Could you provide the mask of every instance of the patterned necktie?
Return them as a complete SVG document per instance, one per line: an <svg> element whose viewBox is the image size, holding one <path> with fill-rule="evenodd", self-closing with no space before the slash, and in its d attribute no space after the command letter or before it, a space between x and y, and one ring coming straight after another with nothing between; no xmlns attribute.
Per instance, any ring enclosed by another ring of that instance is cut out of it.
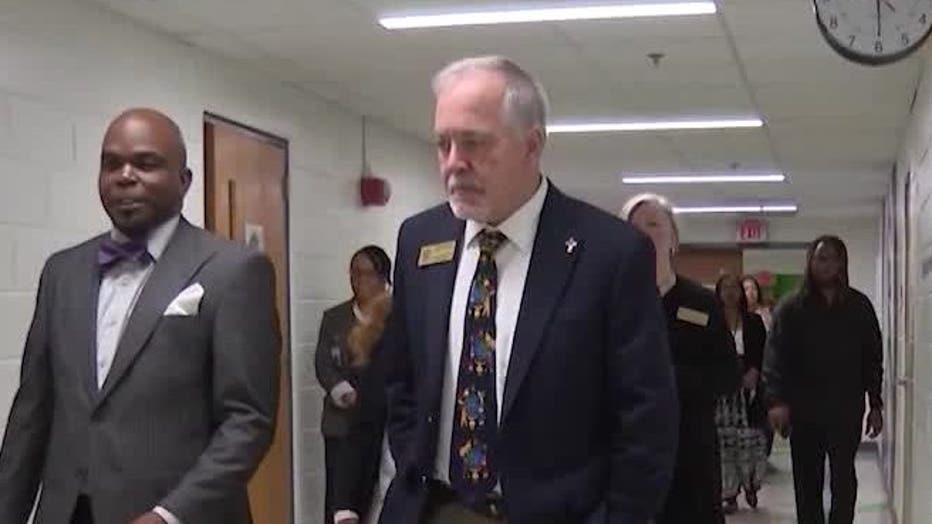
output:
<svg viewBox="0 0 932 524"><path fill-rule="evenodd" d="M151 257L148 252L146 243L132 240L121 243L116 241L109 236L107 236L102 239L98 249L97 261L102 271L106 272L119 263L128 260L135 260L144 263L150 261Z"/></svg>
<svg viewBox="0 0 932 524"><path fill-rule="evenodd" d="M496 360L496 328L495 323L498 276L495 254L507 238L501 232L484 230L478 237L480 256L468 295L464 327L464 340L459 364L451 447L450 478L451 486L468 506L484 511L498 481L498 475L495 458L495 444L497 435Z"/></svg>

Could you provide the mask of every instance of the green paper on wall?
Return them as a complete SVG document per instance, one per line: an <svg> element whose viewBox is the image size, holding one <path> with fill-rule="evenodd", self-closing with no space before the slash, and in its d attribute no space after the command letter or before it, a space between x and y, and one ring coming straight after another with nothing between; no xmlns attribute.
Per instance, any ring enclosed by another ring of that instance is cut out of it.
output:
<svg viewBox="0 0 932 524"><path fill-rule="evenodd" d="M803 275L799 274L775 274L774 277L772 291L774 302L777 303L785 296L798 290L802 283L803 279Z"/></svg>

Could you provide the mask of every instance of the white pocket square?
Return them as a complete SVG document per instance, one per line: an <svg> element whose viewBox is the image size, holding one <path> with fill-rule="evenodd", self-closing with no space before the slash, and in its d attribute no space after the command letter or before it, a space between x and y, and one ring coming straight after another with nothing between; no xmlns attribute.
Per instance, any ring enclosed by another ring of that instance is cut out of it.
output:
<svg viewBox="0 0 932 524"><path fill-rule="evenodd" d="M204 289L199 283L195 283L185 289L172 301L164 312L164 316L197 316L201 300L204 294Z"/></svg>

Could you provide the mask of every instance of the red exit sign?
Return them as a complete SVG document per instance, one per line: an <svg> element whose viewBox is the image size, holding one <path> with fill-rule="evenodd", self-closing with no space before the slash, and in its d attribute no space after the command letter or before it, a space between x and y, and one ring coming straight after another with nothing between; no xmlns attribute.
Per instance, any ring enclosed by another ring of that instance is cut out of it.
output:
<svg viewBox="0 0 932 524"><path fill-rule="evenodd" d="M768 241L768 227L766 222L758 219L747 219L739 222L737 229L737 241L741 243L762 243Z"/></svg>

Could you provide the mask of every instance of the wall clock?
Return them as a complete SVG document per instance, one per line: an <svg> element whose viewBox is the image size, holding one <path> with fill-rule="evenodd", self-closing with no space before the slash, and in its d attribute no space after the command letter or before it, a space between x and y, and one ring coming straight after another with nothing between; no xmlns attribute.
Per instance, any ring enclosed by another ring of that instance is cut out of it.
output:
<svg viewBox="0 0 932 524"><path fill-rule="evenodd" d="M846 58L858 63L873 65L887 64L902 59L921 47L932 31L932 0L813 0L818 27L832 48Z"/></svg>

